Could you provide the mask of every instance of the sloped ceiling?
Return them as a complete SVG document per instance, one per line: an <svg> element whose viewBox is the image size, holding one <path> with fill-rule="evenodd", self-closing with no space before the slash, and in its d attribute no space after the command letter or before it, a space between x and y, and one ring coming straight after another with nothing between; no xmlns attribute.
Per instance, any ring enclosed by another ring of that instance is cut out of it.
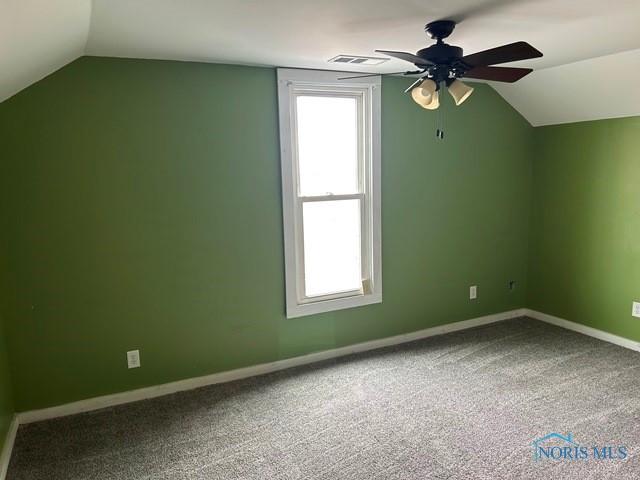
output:
<svg viewBox="0 0 640 480"><path fill-rule="evenodd" d="M492 84L495 89L534 126L640 115L640 49L610 55L536 71L515 84Z"/></svg>
<svg viewBox="0 0 640 480"><path fill-rule="evenodd" d="M615 0L606 4L598 0L336 0L92 0L0 0L3 10L0 16L0 99L4 99L80 55L183 60L328 69L336 68L326 60L339 54L373 55L376 48L415 51L431 43L422 30L426 22L440 18L463 20L449 40L469 53L518 40L528 41L546 54L543 58L519 63L536 68L536 72L515 85L493 85L497 90L534 125L640 114L640 102L629 102L629 89L613 88L611 72L620 72L619 78L631 81L638 76L640 0ZM352 71L383 73L402 71L410 65L393 59L377 68L351 67ZM598 97L597 101L584 102L587 98Z"/></svg>
<svg viewBox="0 0 640 480"><path fill-rule="evenodd" d="M0 102L84 54L89 31L91 11L91 0L0 0Z"/></svg>

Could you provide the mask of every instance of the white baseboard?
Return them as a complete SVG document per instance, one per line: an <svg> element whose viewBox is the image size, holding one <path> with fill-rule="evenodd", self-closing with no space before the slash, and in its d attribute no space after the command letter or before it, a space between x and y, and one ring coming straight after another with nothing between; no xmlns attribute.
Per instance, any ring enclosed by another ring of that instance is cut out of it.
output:
<svg viewBox="0 0 640 480"><path fill-rule="evenodd" d="M578 323L567 320L530 309L523 309L523 316L527 316L535 319L567 329L596 338L607 342L621 346L625 348L640 352L640 343L617 335L613 334Z"/></svg>
<svg viewBox="0 0 640 480"><path fill-rule="evenodd" d="M19 421L16 415L14 415L5 439L5 442L1 452L0 453L0 480L5 480L16 436L19 424Z"/></svg>
<svg viewBox="0 0 640 480"><path fill-rule="evenodd" d="M289 368L388 346L396 345L420 339L466 329L523 316L523 310L519 309L429 328L419 331L318 352L296 357L234 370L164 384L105 396L98 397L49 408L18 413L18 420L20 424L25 424L65 416L81 413L156 397L206 386L265 374Z"/></svg>

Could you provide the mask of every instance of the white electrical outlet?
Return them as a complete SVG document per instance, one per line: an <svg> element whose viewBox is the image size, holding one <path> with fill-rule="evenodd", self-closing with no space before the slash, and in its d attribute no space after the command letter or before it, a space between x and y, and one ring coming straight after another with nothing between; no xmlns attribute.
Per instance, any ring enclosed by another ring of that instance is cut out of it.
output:
<svg viewBox="0 0 640 480"><path fill-rule="evenodd" d="M633 302L632 312L632 316L640 318L640 302Z"/></svg>
<svg viewBox="0 0 640 480"><path fill-rule="evenodd" d="M138 368L141 366L140 359L140 354L139 350L132 350L134 351L129 351L127 352L127 356L128 368L130 369L134 368Z"/></svg>
<svg viewBox="0 0 640 480"><path fill-rule="evenodd" d="M470 286L469 291L469 298L472 299L472 300L477 298L477 286L473 285L475 286Z"/></svg>

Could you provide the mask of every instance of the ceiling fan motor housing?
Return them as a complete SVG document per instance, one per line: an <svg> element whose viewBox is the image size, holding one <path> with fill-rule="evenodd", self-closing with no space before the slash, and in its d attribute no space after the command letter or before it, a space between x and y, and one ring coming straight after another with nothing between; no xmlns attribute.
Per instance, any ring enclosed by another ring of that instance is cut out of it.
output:
<svg viewBox="0 0 640 480"><path fill-rule="evenodd" d="M449 64L454 62L463 56L463 48L442 43L440 44L435 44L417 51L417 56L424 58L436 64Z"/></svg>
<svg viewBox="0 0 640 480"><path fill-rule="evenodd" d="M449 37L455 28L456 22L449 20L439 20L427 24L424 29L430 37L437 40L436 43L417 52L416 55L429 61L433 65L427 69L430 78L437 82L445 81L452 77L460 76L464 73L460 60L463 56L463 52L462 48L444 43L443 39Z"/></svg>
<svg viewBox="0 0 640 480"><path fill-rule="evenodd" d="M454 78L462 76L466 70L465 65L459 60L463 57L463 52L462 48L442 43L437 43L421 50L417 52L417 56L424 58L433 63L427 69L427 75L437 83L449 81Z"/></svg>
<svg viewBox="0 0 640 480"><path fill-rule="evenodd" d="M440 42L445 38L451 35L456 26L456 22L451 20L438 20L429 23L425 26L425 30L431 38L436 39Z"/></svg>

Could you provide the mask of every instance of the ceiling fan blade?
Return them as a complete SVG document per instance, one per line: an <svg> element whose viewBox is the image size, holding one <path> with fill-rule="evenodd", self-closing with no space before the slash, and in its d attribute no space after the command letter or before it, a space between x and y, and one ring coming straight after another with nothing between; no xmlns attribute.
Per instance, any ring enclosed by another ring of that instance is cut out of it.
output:
<svg viewBox="0 0 640 480"><path fill-rule="evenodd" d="M441 18L455 21L458 24L467 19L481 17L507 7L511 7L518 3L530 2L532 0L486 0L482 2L477 2L477 4L463 9L451 12L450 14Z"/></svg>
<svg viewBox="0 0 640 480"><path fill-rule="evenodd" d="M510 44L479 52L462 57L462 61L466 64L472 67L493 65L498 64L540 57L543 57L542 53L524 41L521 41Z"/></svg>
<svg viewBox="0 0 640 480"><path fill-rule="evenodd" d="M414 24L417 29L424 25L422 19L443 20L453 20L458 24L471 18L481 20L491 20L490 14L497 12L504 8L511 8L517 4L530 3L535 3L536 0L484 0L447 2L443 0L428 2L414 0L410 2L397 2L392 7L394 13L370 9L355 20L343 24L344 31L351 33L355 31L361 33L367 32L376 33L404 29ZM463 8L451 8L457 4L474 4Z"/></svg>
<svg viewBox="0 0 640 480"><path fill-rule="evenodd" d="M370 77L386 75L397 75L410 73L412 72L408 72L402 71L404 72L381 73L367 74L357 75L344 77L340 77L336 80L343 80L354 79Z"/></svg>
<svg viewBox="0 0 640 480"><path fill-rule="evenodd" d="M376 52L381 53L403 60L414 64L420 66L426 66L431 65L434 63L411 53L403 52L392 51L382 50L375 50Z"/></svg>
<svg viewBox="0 0 640 480"><path fill-rule="evenodd" d="M408 93L411 91L416 87L422 83L424 79L422 78L418 78L416 81L411 84L408 88L404 90L404 93Z"/></svg>
<svg viewBox="0 0 640 480"><path fill-rule="evenodd" d="M502 67L488 66L478 66L466 72L463 77L468 78L488 80L511 83L516 82L534 70L527 68Z"/></svg>
<svg viewBox="0 0 640 480"><path fill-rule="evenodd" d="M353 76L341 77L337 78L337 80L345 80L354 79L371 77L383 75L378 73L379 74L371 74L357 75Z"/></svg>

